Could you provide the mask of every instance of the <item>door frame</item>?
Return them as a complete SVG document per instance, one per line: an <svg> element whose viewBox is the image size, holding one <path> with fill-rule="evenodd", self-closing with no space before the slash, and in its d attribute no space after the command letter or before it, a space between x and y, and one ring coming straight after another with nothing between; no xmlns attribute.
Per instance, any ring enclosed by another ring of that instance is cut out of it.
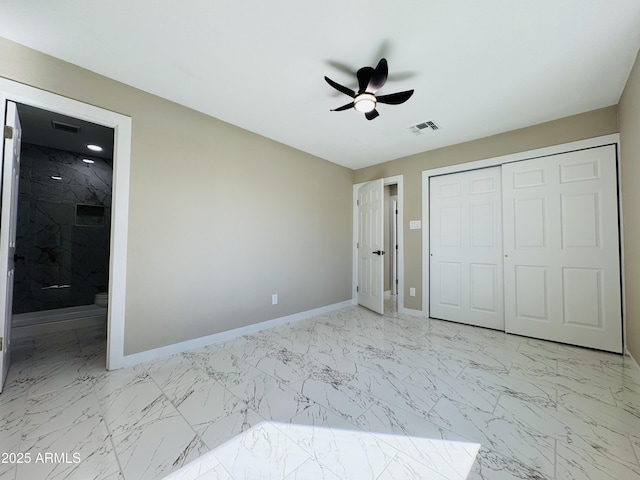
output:
<svg viewBox="0 0 640 480"><path fill-rule="evenodd" d="M0 77L0 114L3 127L5 122L7 100L47 110L102 125L114 129L113 177L112 192L112 209L109 272L109 304L107 318L107 353L106 369L111 370L124 367L124 344L127 254L131 144L132 118L124 115ZM5 288L4 280L0 279L0 288ZM1 256L8 252L0 252Z"/></svg>
<svg viewBox="0 0 640 480"><path fill-rule="evenodd" d="M403 212L404 193L403 186L403 175L395 176L383 178L383 186L393 185L397 185L398 209L398 218L397 241L398 241L397 272L399 282L398 287L397 304L399 313L411 313L404 308L404 253ZM353 230L352 253L352 303L357 306L358 300L357 290L358 280L358 253L357 249L358 235L358 210L357 201L359 188L370 181L353 184L353 198L352 202L353 210Z"/></svg>
<svg viewBox="0 0 640 480"><path fill-rule="evenodd" d="M430 290L429 279L429 181L429 177L501 165L507 163L526 160L612 144L616 146L616 162L618 182L617 190L618 196L620 254L621 272L621 289L623 345L626 353L626 313L624 269L623 219L620 168L620 136L616 133L573 142L566 143L517 153L427 170L422 171L422 314L429 317L429 294Z"/></svg>
<svg viewBox="0 0 640 480"><path fill-rule="evenodd" d="M389 224L391 232L391 239L390 243L391 247L390 256L391 281L391 295L398 295L398 273L397 266L398 268L397 252L399 243L398 238L398 194L390 196L390 210L389 214L390 218Z"/></svg>

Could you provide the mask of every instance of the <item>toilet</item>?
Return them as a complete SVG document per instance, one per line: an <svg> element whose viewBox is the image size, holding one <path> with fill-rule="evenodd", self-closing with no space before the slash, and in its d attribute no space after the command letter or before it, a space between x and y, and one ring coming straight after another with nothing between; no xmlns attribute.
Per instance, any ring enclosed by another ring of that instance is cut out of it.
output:
<svg viewBox="0 0 640 480"><path fill-rule="evenodd" d="M105 307L109 306L108 305L108 292L103 292L101 293L97 293L94 298L94 304L97 305Z"/></svg>

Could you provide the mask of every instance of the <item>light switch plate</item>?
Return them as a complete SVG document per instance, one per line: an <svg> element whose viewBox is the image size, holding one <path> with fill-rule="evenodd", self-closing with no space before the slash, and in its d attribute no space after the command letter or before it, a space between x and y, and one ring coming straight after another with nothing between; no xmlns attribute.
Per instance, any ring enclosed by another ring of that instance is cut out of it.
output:
<svg viewBox="0 0 640 480"><path fill-rule="evenodd" d="M413 220L409 222L409 227L411 230L420 229L421 229L421 220Z"/></svg>

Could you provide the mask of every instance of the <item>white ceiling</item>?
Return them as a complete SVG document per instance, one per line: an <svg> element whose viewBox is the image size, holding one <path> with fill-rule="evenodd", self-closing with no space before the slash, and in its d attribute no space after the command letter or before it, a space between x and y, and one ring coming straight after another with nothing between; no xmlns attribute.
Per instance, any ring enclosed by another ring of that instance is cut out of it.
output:
<svg viewBox="0 0 640 480"><path fill-rule="evenodd" d="M431 0L322 0L264 0L102 1L0 0L0 35L117 80L184 105L317 156L353 169L618 103L640 45L640 0L482 0L439 1ZM329 112L351 100L325 84L324 75L356 90L355 70L365 65L374 66L383 55L389 62L390 78L379 95L415 88L415 95L404 105L379 105L380 117L369 122L357 111ZM416 137L408 127L431 119L441 128Z"/></svg>

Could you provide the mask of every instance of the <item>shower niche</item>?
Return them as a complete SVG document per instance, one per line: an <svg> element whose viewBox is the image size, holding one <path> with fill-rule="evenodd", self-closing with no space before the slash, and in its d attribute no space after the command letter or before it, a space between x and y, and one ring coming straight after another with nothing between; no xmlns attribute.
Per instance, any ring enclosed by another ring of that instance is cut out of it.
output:
<svg viewBox="0 0 640 480"><path fill-rule="evenodd" d="M98 205L76 204L75 225L78 226L103 226L105 217L105 205Z"/></svg>

